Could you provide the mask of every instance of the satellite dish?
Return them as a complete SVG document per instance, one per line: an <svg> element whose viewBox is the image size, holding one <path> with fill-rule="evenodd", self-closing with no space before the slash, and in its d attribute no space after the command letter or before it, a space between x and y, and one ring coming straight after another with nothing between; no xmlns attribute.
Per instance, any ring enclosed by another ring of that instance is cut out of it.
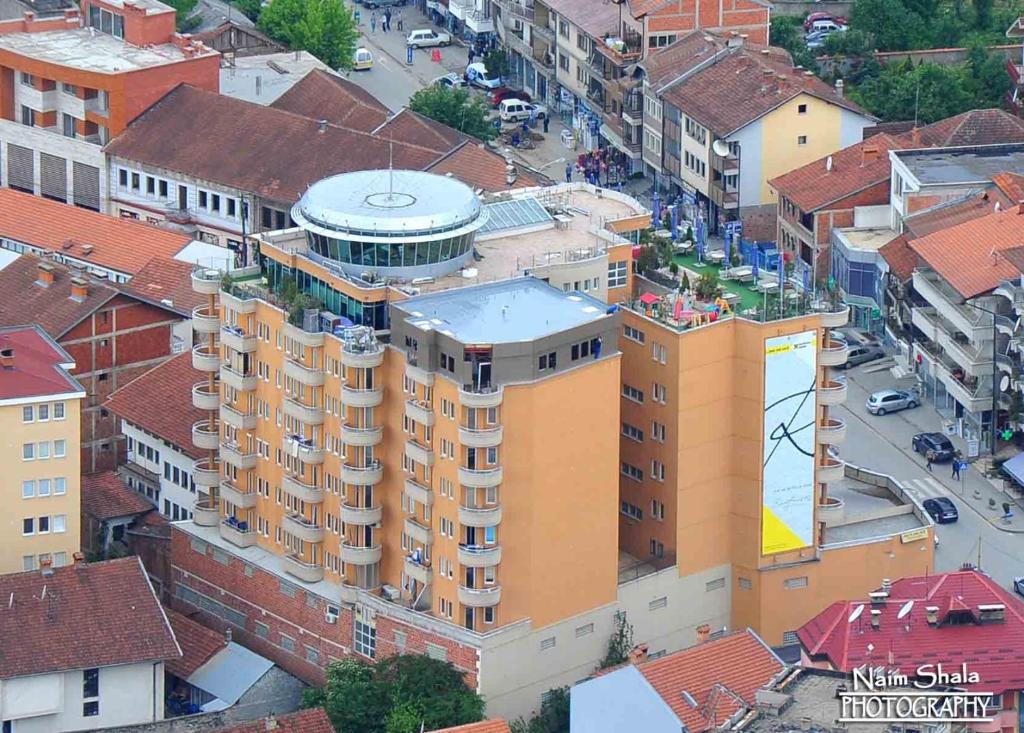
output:
<svg viewBox="0 0 1024 733"><path fill-rule="evenodd" d="M1006 391L1010 385L1010 377L1007 375L1003 375L1000 381L1000 391Z"/></svg>
<svg viewBox="0 0 1024 733"><path fill-rule="evenodd" d="M907 616L910 612L914 604L913 600L906 602L900 609L897 616L897 620L902 619Z"/></svg>
<svg viewBox="0 0 1024 733"><path fill-rule="evenodd" d="M713 143L712 147L715 154L721 157L726 157L731 153L727 142L721 139L716 139Z"/></svg>
<svg viewBox="0 0 1024 733"><path fill-rule="evenodd" d="M866 648L868 653L869 653L873 652L875 647L872 643L869 643Z"/></svg>
<svg viewBox="0 0 1024 733"><path fill-rule="evenodd" d="M858 619L862 614L865 606L863 604L856 607L850 614L848 618L848 623L852 623Z"/></svg>
<svg viewBox="0 0 1024 733"><path fill-rule="evenodd" d="M833 158L830 154L826 159L826 168L827 172L831 172L833 168Z"/></svg>

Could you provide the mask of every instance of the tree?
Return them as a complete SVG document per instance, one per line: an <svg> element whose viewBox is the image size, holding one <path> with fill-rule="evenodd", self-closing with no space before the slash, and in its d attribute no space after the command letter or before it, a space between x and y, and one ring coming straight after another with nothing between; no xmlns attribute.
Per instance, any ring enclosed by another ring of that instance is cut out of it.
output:
<svg viewBox="0 0 1024 733"><path fill-rule="evenodd" d="M428 87L415 92L408 105L411 110L449 126L466 134L484 141L492 140L498 133L487 119L489 109L481 99L473 98L466 89L454 89L438 85Z"/></svg>
<svg viewBox="0 0 1024 733"><path fill-rule="evenodd" d="M275 0L259 14L258 27L273 39L280 41L292 48L306 50L333 69L351 69L359 35L351 9L341 0Z"/></svg>
<svg viewBox="0 0 1024 733"><path fill-rule="evenodd" d="M359 731L363 733L385 733L384 723L391 708L389 690L376 679L374 668L358 660L346 659L331 664L327 669L326 684L322 689L309 688L303 694L303 707L322 705L336 730L341 731Z"/></svg>
<svg viewBox="0 0 1024 733"><path fill-rule="evenodd" d="M495 48L487 53L483 58L484 65L490 74L499 76L504 78L510 75L510 66L507 54L502 48Z"/></svg>
<svg viewBox="0 0 1024 733"><path fill-rule="evenodd" d="M679 291L682 293L686 292L690 290L691 286L690 280L687 272L684 271L681 281Z"/></svg>
<svg viewBox="0 0 1024 733"><path fill-rule="evenodd" d="M261 0L233 0L232 4L249 19L254 22L258 22L262 9L262 4Z"/></svg>
<svg viewBox="0 0 1024 733"><path fill-rule="evenodd" d="M702 300L707 301L713 300L718 294L718 278L715 272L709 270L700 275L694 288L696 296Z"/></svg>
<svg viewBox="0 0 1024 733"><path fill-rule="evenodd" d="M650 270L656 270L659 264L659 260L656 248L653 246L642 246L637 257L637 269L640 273L644 273Z"/></svg>
<svg viewBox="0 0 1024 733"><path fill-rule="evenodd" d="M770 45L782 48L789 52L793 59L793 63L813 71L817 69L817 64L815 53L807 48L804 36L804 31L801 18L796 16L781 16L772 17L770 32Z"/></svg>
<svg viewBox="0 0 1024 733"><path fill-rule="evenodd" d="M543 697L540 711L526 722L521 718L510 722L511 733L569 733L570 727L570 699L568 686L549 690Z"/></svg>
<svg viewBox="0 0 1024 733"><path fill-rule="evenodd" d="M610 638L606 654L599 664L599 669L603 669L621 664L627 661L629 652L633 646L633 626L629 624L625 611L618 611L615 615L615 628Z"/></svg>

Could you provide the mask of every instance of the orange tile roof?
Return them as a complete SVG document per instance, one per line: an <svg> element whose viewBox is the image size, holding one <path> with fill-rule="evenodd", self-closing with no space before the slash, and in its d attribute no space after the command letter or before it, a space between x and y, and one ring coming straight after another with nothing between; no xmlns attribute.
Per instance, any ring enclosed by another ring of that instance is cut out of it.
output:
<svg viewBox="0 0 1024 733"><path fill-rule="evenodd" d="M0 327L0 349L11 349L13 353L12 367L0 369L0 398L5 400L73 393L84 393L84 387L68 374L60 365L70 363L74 360L38 325Z"/></svg>
<svg viewBox="0 0 1024 733"><path fill-rule="evenodd" d="M139 493L128 487L114 471L100 472L81 476L81 509L83 513L100 521L147 513L154 509L154 505Z"/></svg>
<svg viewBox="0 0 1024 733"><path fill-rule="evenodd" d="M311 708L286 715L276 716L213 730L211 733L266 733L271 730L277 733L336 733L326 713L323 708Z"/></svg>
<svg viewBox="0 0 1024 733"><path fill-rule="evenodd" d="M950 147L1024 142L1024 120L999 109L991 108L987 109L971 110L933 123L919 129L921 146Z"/></svg>
<svg viewBox="0 0 1024 733"><path fill-rule="evenodd" d="M879 254L885 260L894 276L903 282L909 280L918 262L917 254L909 247L907 235L901 235L879 248Z"/></svg>
<svg viewBox="0 0 1024 733"><path fill-rule="evenodd" d="M1006 172L998 174L992 177L992 181L1001 192L1013 203L1024 201L1024 176L1019 174Z"/></svg>
<svg viewBox="0 0 1024 733"><path fill-rule="evenodd" d="M501 719L493 719L442 729L438 729L429 733L510 733L510 728L507 722Z"/></svg>
<svg viewBox="0 0 1024 733"><path fill-rule="evenodd" d="M910 239L916 239L988 214L993 212L997 203L1005 210L1014 204L996 188L988 191L971 193L961 198L945 202L935 206L915 212L904 219L904 227Z"/></svg>
<svg viewBox="0 0 1024 733"><path fill-rule="evenodd" d="M182 657L165 663L166 671L185 680L217 653L226 647L227 641L225 636L204 626L185 615L171 609L164 609L182 652Z"/></svg>
<svg viewBox="0 0 1024 733"><path fill-rule="evenodd" d="M503 190L532 187L542 185L540 181L529 172L517 166L517 179L510 188L507 183L505 158L475 142L466 142L428 168L429 172L441 175L450 174L475 189L479 188L489 192L499 192Z"/></svg>
<svg viewBox="0 0 1024 733"><path fill-rule="evenodd" d="M975 297L994 289L1000 282L1020 275L1018 268L999 255L999 251L1020 246L1024 239L1024 215L1017 206L1007 210L991 213L910 241L910 247L932 268L965 298Z"/></svg>
<svg viewBox="0 0 1024 733"><path fill-rule="evenodd" d="M124 286L124 290L136 295L141 299L161 305L191 319L192 309L206 302L206 296L196 293L191 286L191 274L193 267L191 263L160 257L154 257Z"/></svg>
<svg viewBox="0 0 1024 733"><path fill-rule="evenodd" d="M387 107L362 88L336 74L320 69L313 69L268 106L318 120L324 119L335 125L368 133L378 127L386 121L390 113Z"/></svg>
<svg viewBox="0 0 1024 733"><path fill-rule="evenodd" d="M0 191L0 236L94 265L133 275L155 256L172 257L190 243L190 237L135 221L113 217L2 187Z"/></svg>

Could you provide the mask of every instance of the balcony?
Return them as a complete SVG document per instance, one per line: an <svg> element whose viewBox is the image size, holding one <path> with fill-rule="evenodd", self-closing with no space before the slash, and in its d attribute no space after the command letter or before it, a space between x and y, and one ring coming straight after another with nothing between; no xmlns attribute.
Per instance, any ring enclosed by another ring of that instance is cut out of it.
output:
<svg viewBox="0 0 1024 733"><path fill-rule="evenodd" d="M201 486L208 489L219 485L220 481L220 463L218 457L212 461L207 458L194 461L192 472L194 481L197 486Z"/></svg>
<svg viewBox="0 0 1024 733"><path fill-rule="evenodd" d="M460 426L458 430L459 438L460 443L465 446L475 448L482 448L495 447L501 444L503 436L503 430L502 426L498 426L482 429L469 428Z"/></svg>
<svg viewBox="0 0 1024 733"><path fill-rule="evenodd" d="M259 379L255 374L245 374L225 363L220 366L220 375L222 383L238 391L242 392L255 390Z"/></svg>
<svg viewBox="0 0 1024 733"><path fill-rule="evenodd" d="M228 520L224 520L219 524L220 532L220 536L224 539L238 547L245 548L256 545L257 541L257 536L256 532L248 528L243 530L239 527L239 523Z"/></svg>
<svg viewBox="0 0 1024 733"><path fill-rule="evenodd" d="M846 342L841 340L829 340L825 342L820 351L819 358L820 363L825 366L840 366L845 364L848 358L849 348Z"/></svg>
<svg viewBox="0 0 1024 733"><path fill-rule="evenodd" d="M255 452L245 452L241 446L236 443L221 442L220 447L221 459L225 462L241 470L246 470L255 468L258 456Z"/></svg>
<svg viewBox="0 0 1024 733"><path fill-rule="evenodd" d="M995 289L994 294L1007 298L1011 304L1015 312L1020 312L1024 311L1024 278L1017 280L1010 280L1004 281Z"/></svg>
<svg viewBox="0 0 1024 733"><path fill-rule="evenodd" d="M196 333L205 334L217 334L221 329L219 312L217 306L201 305L192 309L192 328Z"/></svg>
<svg viewBox="0 0 1024 733"><path fill-rule="evenodd" d="M435 375L418 366L407 361L405 371L406 376L410 379L424 386L433 386Z"/></svg>
<svg viewBox="0 0 1024 733"><path fill-rule="evenodd" d="M845 465L843 461L830 458L825 458L817 466L815 480L820 483L830 483L837 482L843 479L845 475Z"/></svg>
<svg viewBox="0 0 1024 733"><path fill-rule="evenodd" d="M828 405L830 406L844 404L847 398L847 387L846 383L833 380L830 380L818 385L817 391L818 403L821 405Z"/></svg>
<svg viewBox="0 0 1024 733"><path fill-rule="evenodd" d="M323 580L324 574L324 569L322 565L309 563L302 560L300 556L293 554L282 556L282 569L290 575L304 582L313 583Z"/></svg>
<svg viewBox="0 0 1024 733"><path fill-rule="evenodd" d="M227 404L220 405L220 418L222 423L240 430L252 430L256 428L258 416L253 413L244 413L232 406Z"/></svg>
<svg viewBox="0 0 1024 733"><path fill-rule="evenodd" d="M381 442L383 434L383 430L381 426L371 427L358 427L346 424L342 424L341 436L342 440L345 444L355 446L375 446Z"/></svg>
<svg viewBox="0 0 1024 733"><path fill-rule="evenodd" d="M433 426L435 418L431 406L426 402L409 399L405 402L405 415L410 419L422 425L429 427Z"/></svg>
<svg viewBox="0 0 1024 733"><path fill-rule="evenodd" d="M821 312L821 326L827 328L839 328L846 325L849 321L850 307L844 304L838 307L834 310Z"/></svg>
<svg viewBox="0 0 1024 733"><path fill-rule="evenodd" d="M595 39L592 47L608 58L617 66L622 66L629 63L634 63L642 57L642 40L638 34L631 34L625 38L610 37L603 39Z"/></svg>
<svg viewBox="0 0 1024 733"><path fill-rule="evenodd" d="M220 393L219 386L216 381L211 389L209 382L205 381L194 384L192 388L192 404L197 409L207 411L213 411L218 410L220 403Z"/></svg>
<svg viewBox="0 0 1024 733"><path fill-rule="evenodd" d="M220 483L220 498L240 509L250 509L256 507L258 496L255 491L243 489L230 482L225 480Z"/></svg>
<svg viewBox="0 0 1024 733"><path fill-rule="evenodd" d="M358 507L342 504L340 512L341 520L343 523L363 526L376 524L380 522L382 517L382 509L380 506L372 507Z"/></svg>
<svg viewBox="0 0 1024 733"><path fill-rule="evenodd" d="M311 405L307 405L293 398L285 398L282 403L283 411L286 415L306 425L321 425L324 421L324 411L322 407Z"/></svg>
<svg viewBox="0 0 1024 733"><path fill-rule="evenodd" d="M283 447L286 453L295 457L301 461L308 464L322 464L324 459L325 451L310 440L297 435L286 435L283 440Z"/></svg>
<svg viewBox="0 0 1024 733"><path fill-rule="evenodd" d="M381 560L382 552L382 548L380 544L369 547L363 547L352 545L342 542L340 546L340 558L343 563L362 566L371 565L377 563Z"/></svg>
<svg viewBox="0 0 1024 733"><path fill-rule="evenodd" d="M548 50L534 47L532 50L532 57L535 64L536 65L548 71L554 71L555 65L555 56Z"/></svg>
<svg viewBox="0 0 1024 733"><path fill-rule="evenodd" d="M251 353L256 350L257 340L255 335L247 334L239 327L224 326L221 331L221 342L224 347L228 348L240 353Z"/></svg>
<svg viewBox="0 0 1024 733"><path fill-rule="evenodd" d="M845 441L847 429L846 423L842 420L834 418L825 418L818 423L817 438L819 444L824 445L839 445Z"/></svg>
<svg viewBox="0 0 1024 733"><path fill-rule="evenodd" d="M380 405L383 400L383 390L380 388L363 389L343 386L341 390L341 401L344 406L360 408L365 407L375 407Z"/></svg>
<svg viewBox="0 0 1024 733"><path fill-rule="evenodd" d="M1011 337L1015 331L1015 320L1005 315L995 315L995 327L998 332Z"/></svg>
<svg viewBox="0 0 1024 733"><path fill-rule="evenodd" d="M458 562L465 567L492 567L498 565L501 561L501 547L497 545L487 546L459 544L458 553Z"/></svg>
<svg viewBox="0 0 1024 733"><path fill-rule="evenodd" d="M226 310L230 310L238 314L250 314L255 313L257 300L256 294L237 287L233 287L229 290L222 290L220 294L221 305Z"/></svg>
<svg viewBox="0 0 1024 733"><path fill-rule="evenodd" d="M343 482L350 485L370 486L378 484L382 480L383 474L383 469L382 465L379 461L375 461L371 466L358 466L347 464L342 464L341 477Z"/></svg>
<svg viewBox="0 0 1024 733"><path fill-rule="evenodd" d="M818 501L817 520L822 522L828 527L839 525L844 523L845 517L845 504L841 499L834 497L825 497L824 501Z"/></svg>
<svg viewBox="0 0 1024 733"><path fill-rule="evenodd" d="M530 26L532 33L538 37L547 41L550 45L554 46L556 42L555 30L543 23L537 23Z"/></svg>
<svg viewBox="0 0 1024 733"><path fill-rule="evenodd" d="M305 542L318 543L323 541L325 530L320 526L311 522L306 518L300 515L294 514L284 514L282 522L282 526L285 531L297 538Z"/></svg>
<svg viewBox="0 0 1024 733"><path fill-rule="evenodd" d="M459 389L459 401L462 406L469 408L491 408L499 406L502 402L503 396L503 387L486 387L482 388Z"/></svg>
<svg viewBox="0 0 1024 733"><path fill-rule="evenodd" d="M220 521L220 513L218 503L209 499L197 500L192 507L194 523L199 526L210 527L214 527L218 525Z"/></svg>
<svg viewBox="0 0 1024 733"><path fill-rule="evenodd" d="M412 519L406 518L404 525L405 534L409 536L414 541L424 545L430 545L433 539L431 529Z"/></svg>
<svg viewBox="0 0 1024 733"><path fill-rule="evenodd" d="M406 557L404 563L404 571L406 576L424 585L431 584L432 576L431 566L415 562L411 557Z"/></svg>
<svg viewBox="0 0 1024 733"><path fill-rule="evenodd" d="M209 421L204 419L193 424L191 428L192 442L194 446L203 450L216 450L220 442L219 425L216 420L212 420L213 424L211 428Z"/></svg>
<svg viewBox="0 0 1024 733"><path fill-rule="evenodd" d="M985 332L991 330L991 322L989 316L975 309L962 305L960 295L943 281L936 273L921 269L913 271L913 285L918 294L934 307L940 316L951 323L955 329L965 334L971 341L978 342L985 338Z"/></svg>
<svg viewBox="0 0 1024 733"><path fill-rule="evenodd" d="M422 465L431 466L434 464L434 457L432 451L429 447L423 445L414 440L407 440L405 446L405 454L409 459Z"/></svg>
<svg viewBox="0 0 1024 733"><path fill-rule="evenodd" d="M286 338L291 339L307 347L318 347L323 346L325 336L323 332L319 331L307 331L302 328L286 322L282 328L283 333Z"/></svg>
<svg viewBox="0 0 1024 733"><path fill-rule="evenodd" d="M430 488L412 479L406 479L404 485L404 490L408 499L424 506L431 506L433 502L433 495Z"/></svg>
<svg viewBox="0 0 1024 733"><path fill-rule="evenodd" d="M483 588L470 588L460 584L458 591L458 599L461 604L470 607L491 607L496 605L500 602L501 590L500 586L494 586Z"/></svg>
<svg viewBox="0 0 1024 733"><path fill-rule="evenodd" d="M299 361L292 358L287 358L284 362L284 372L286 376L306 386L313 387L319 387L323 385L325 380L324 372L320 369L309 367Z"/></svg>
<svg viewBox="0 0 1024 733"><path fill-rule="evenodd" d="M311 504L319 504L323 502L324 498L324 490L313 484L305 483L299 476L285 474L282 480L282 488L284 492L303 502Z"/></svg>
<svg viewBox="0 0 1024 733"><path fill-rule="evenodd" d="M973 384L969 381L963 381L955 376L951 370L943 364L935 363L935 370L938 377L942 381L950 395L969 412L980 413L992 409L992 391L991 376L975 379Z"/></svg>
<svg viewBox="0 0 1024 733"><path fill-rule="evenodd" d="M344 366L358 368L372 368L380 366L383 362L385 349L383 344L374 341L374 344L363 347L353 343L345 343L341 353L341 361Z"/></svg>
<svg viewBox="0 0 1024 733"><path fill-rule="evenodd" d="M460 483L464 486L472 488L488 488L500 485L503 474L502 467L496 467L488 469L472 469L460 466L458 469L458 475Z"/></svg>
<svg viewBox="0 0 1024 733"><path fill-rule="evenodd" d="M221 364L219 348L215 345L211 348L208 344L199 344L192 347L192 364L194 369L204 372L215 372L219 369Z"/></svg>
<svg viewBox="0 0 1024 733"><path fill-rule="evenodd" d="M220 270L197 267L191 273L192 290L197 293L207 295L215 295L219 293L221 287L222 275Z"/></svg>
<svg viewBox="0 0 1024 733"><path fill-rule="evenodd" d="M967 374L977 377L991 375L993 366L991 348L991 342L983 345L974 345L967 343L961 334L950 334L945 331L940 331L938 342L948 356L958 364Z"/></svg>
<svg viewBox="0 0 1024 733"><path fill-rule="evenodd" d="M501 506L484 507L473 507L459 506L459 520L462 525L470 527L489 527L496 526L501 522L502 516L502 510Z"/></svg>

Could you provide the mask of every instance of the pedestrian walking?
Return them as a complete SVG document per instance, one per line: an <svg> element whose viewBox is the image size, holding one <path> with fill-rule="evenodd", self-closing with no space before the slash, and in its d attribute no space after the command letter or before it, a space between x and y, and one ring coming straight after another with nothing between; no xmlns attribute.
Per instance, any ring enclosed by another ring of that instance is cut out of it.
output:
<svg viewBox="0 0 1024 733"><path fill-rule="evenodd" d="M384 15L382 27L384 32L389 32L391 28L391 22L392 12L390 8L385 8Z"/></svg>
<svg viewBox="0 0 1024 733"><path fill-rule="evenodd" d="M475 54L475 48L471 45L467 49L468 59L468 64L472 64L474 62Z"/></svg>
<svg viewBox="0 0 1024 733"><path fill-rule="evenodd" d="M397 27L398 31L403 32L404 30L404 20L403 13L400 9L397 14Z"/></svg>
<svg viewBox="0 0 1024 733"><path fill-rule="evenodd" d="M566 164L565 170L566 182L571 184L572 180L573 170L573 165L571 162Z"/></svg>
<svg viewBox="0 0 1024 733"><path fill-rule="evenodd" d="M935 451L929 449L925 455L926 463L926 467L929 472L933 472L932 465L936 457Z"/></svg>
<svg viewBox="0 0 1024 733"><path fill-rule="evenodd" d="M960 478L961 463L959 459L954 458L952 462L952 474L951 478L957 480Z"/></svg>
<svg viewBox="0 0 1024 733"><path fill-rule="evenodd" d="M374 10L371 14L370 18L371 32L375 32L377 19L376 13Z"/></svg>
<svg viewBox="0 0 1024 733"><path fill-rule="evenodd" d="M532 128L536 126L537 116L536 107L531 107L529 111L529 126Z"/></svg>
<svg viewBox="0 0 1024 733"><path fill-rule="evenodd" d="M543 127L543 132L546 134L549 130L549 117L546 113L542 121Z"/></svg>

